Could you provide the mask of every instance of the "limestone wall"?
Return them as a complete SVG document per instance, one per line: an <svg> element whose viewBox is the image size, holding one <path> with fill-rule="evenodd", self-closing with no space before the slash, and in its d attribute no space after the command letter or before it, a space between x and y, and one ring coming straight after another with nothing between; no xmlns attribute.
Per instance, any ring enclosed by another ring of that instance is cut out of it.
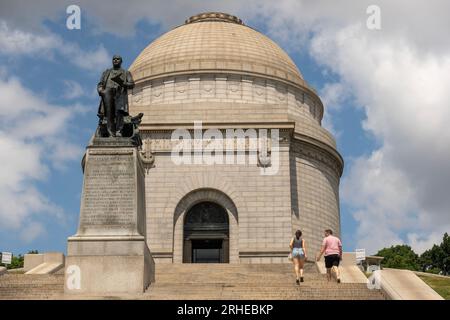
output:
<svg viewBox="0 0 450 320"><path fill-rule="evenodd" d="M331 166L334 162L333 158L321 150L300 142L293 140L291 146L290 168L291 172L292 225L293 232L298 229L302 230L304 238L308 243L310 259L313 259L320 247L323 237L324 230L329 228L332 229L335 235L340 236L339 192L339 180L340 172L337 166Z"/></svg>
<svg viewBox="0 0 450 320"><path fill-rule="evenodd" d="M213 200L224 206L229 211L230 231L230 263L284 262L286 258L291 232L291 216L289 156L288 143L281 147L279 157L280 161L279 172L275 175L261 175L261 168L256 165L243 164L189 165L174 165L169 152L155 152L155 166L149 170L146 179L147 229L148 244L157 262L162 262L165 256L168 262L172 262L171 252L174 252L173 261L177 263L182 261L182 237L184 210L175 218L175 213L180 202L188 195L196 191L201 191L195 199L204 201ZM229 199L236 206L237 218L229 209L224 201L220 201L220 194Z"/></svg>
<svg viewBox="0 0 450 320"><path fill-rule="evenodd" d="M182 262L182 222L188 206L176 214L177 206L187 196L219 201L228 198L236 206L237 215L227 208L230 224L230 263L286 262L289 240L296 229L302 229L309 244L311 259L319 248L325 228L330 228L340 235L339 206L339 178L342 171L342 163L333 136L321 126L323 106L317 95L309 89L276 80L253 76L234 74L223 74L214 71L210 73L182 75L149 80L138 83L129 98L131 114L144 113L141 131L155 157L155 163L146 176L147 233L148 244L157 262ZM257 165L175 165L170 158L172 147L170 140L170 130L183 128L192 129L195 121L201 121L205 127L223 128L278 128L290 131L282 149L279 174L271 176L262 176Z"/></svg>

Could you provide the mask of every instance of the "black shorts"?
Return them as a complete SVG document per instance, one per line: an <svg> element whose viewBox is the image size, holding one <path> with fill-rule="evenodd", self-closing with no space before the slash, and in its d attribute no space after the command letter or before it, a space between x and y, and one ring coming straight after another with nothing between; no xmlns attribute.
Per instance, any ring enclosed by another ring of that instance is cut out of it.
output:
<svg viewBox="0 0 450 320"><path fill-rule="evenodd" d="M325 256L325 265L327 269L331 268L334 266L338 267L339 265L340 260L340 256L338 254L335 254L331 255Z"/></svg>

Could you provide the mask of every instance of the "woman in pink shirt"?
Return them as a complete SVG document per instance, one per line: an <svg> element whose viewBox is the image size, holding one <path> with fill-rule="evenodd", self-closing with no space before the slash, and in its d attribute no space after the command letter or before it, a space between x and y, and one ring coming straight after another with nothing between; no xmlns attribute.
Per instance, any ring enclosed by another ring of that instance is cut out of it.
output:
<svg viewBox="0 0 450 320"><path fill-rule="evenodd" d="M327 275L328 281L331 280L331 271L335 272L336 278L338 283L341 283L340 279L339 264L342 257L342 244L339 238L332 235L332 230L328 229L325 232L325 237L323 241L321 249L317 258L317 261L319 261L323 253L325 260L325 264L327 271Z"/></svg>

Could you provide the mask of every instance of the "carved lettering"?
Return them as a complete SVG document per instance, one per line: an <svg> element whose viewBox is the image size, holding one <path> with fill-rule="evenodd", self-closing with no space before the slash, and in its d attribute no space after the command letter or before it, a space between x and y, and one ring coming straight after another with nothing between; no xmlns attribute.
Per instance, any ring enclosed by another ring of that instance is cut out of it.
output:
<svg viewBox="0 0 450 320"><path fill-rule="evenodd" d="M89 164L85 173L85 178L83 199L81 211L80 224L86 226L93 226L97 225L108 226L118 226L127 227L134 224L134 211L136 206L134 198L135 176L133 164L133 160L131 155L103 155L99 156L91 154L88 159Z"/></svg>

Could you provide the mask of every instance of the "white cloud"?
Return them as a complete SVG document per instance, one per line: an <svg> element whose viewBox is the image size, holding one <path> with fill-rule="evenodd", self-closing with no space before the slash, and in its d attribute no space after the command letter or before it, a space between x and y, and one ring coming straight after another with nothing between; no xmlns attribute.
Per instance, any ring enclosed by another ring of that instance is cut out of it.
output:
<svg viewBox="0 0 450 320"><path fill-rule="evenodd" d="M409 233L407 236L409 244L414 248L416 252L420 254L429 249L435 244L439 245L442 242L444 233L449 231L448 226L436 226L434 231L426 235L426 236L415 233Z"/></svg>
<svg viewBox="0 0 450 320"><path fill-rule="evenodd" d="M350 96L350 92L348 92L348 88L338 81L337 83L326 83L321 90L320 95L323 102L327 107L327 110L339 110L343 108L345 100Z"/></svg>
<svg viewBox="0 0 450 320"><path fill-rule="evenodd" d="M110 0L106 6L103 2L84 0L78 0L76 4L80 6L82 18L81 28L95 28L95 32L100 33L106 32L121 36L129 36L133 34L137 23L141 21L145 21L155 24L160 24L163 29L171 28L182 24L189 16L203 12L212 11L222 11L233 14L244 11L249 12L253 11L243 1L218 1L202 0L196 1L174 0L169 2L162 0L137 0L125 2L120 0ZM38 29L44 30L42 23L44 19L65 24L66 14L66 7L71 4L55 0L28 1L25 3L17 0L2 4L1 18L5 19L9 24L27 31ZM254 5L258 5L256 0Z"/></svg>
<svg viewBox="0 0 450 320"><path fill-rule="evenodd" d="M32 241L45 234L45 229L43 225L41 223L33 222L28 225L21 230L20 235L21 240L26 243L31 243Z"/></svg>
<svg viewBox="0 0 450 320"><path fill-rule="evenodd" d="M413 39L423 48L447 49L450 44L446 41L442 41L443 35L438 31L450 29L450 20L448 16L449 4L447 0L431 0L427 1L417 0L375 0L342 0L338 2L331 0L280 0L276 1L266 0L225 0L221 1L201 0L192 1L178 0L167 1L163 0L136 0L125 2L121 0L110 0L107 5L100 1L78 0L77 5L81 7L82 28L91 28L93 24L99 31L124 36L133 35L137 23L143 20L155 24L160 24L163 30L182 24L191 15L211 11L219 11L237 15L249 24L252 20L266 23L269 27L268 31L279 41L283 40L285 46L291 44L293 48L302 50L307 47L307 41L311 32L315 32L325 28L338 30L350 23L358 22L365 23L367 17L366 8L370 5L375 4L381 7L382 27L392 36ZM18 0L1 3L0 18L8 22L11 26L27 31L35 30L44 31L43 20L64 24L67 17L66 9L71 3L55 0L45 0L35 1ZM302 38L302 42L294 41Z"/></svg>
<svg viewBox="0 0 450 320"><path fill-rule="evenodd" d="M111 56L101 43L96 50L90 51L85 51L81 49L78 45L66 43L62 46L57 49L67 58L69 62L83 69L96 72L102 71L111 64Z"/></svg>
<svg viewBox="0 0 450 320"><path fill-rule="evenodd" d="M53 59L56 54L62 56L66 61L86 70L97 71L104 69L110 62L110 56L104 46L100 44L95 50L90 50L86 51L81 49L77 44L64 41L61 37L49 32L41 33L34 33L17 29L10 28L6 21L0 19L0 53L15 58L24 55L28 57L33 56L49 59Z"/></svg>
<svg viewBox="0 0 450 320"><path fill-rule="evenodd" d="M5 21L0 21L0 52L8 54L28 54L28 55L37 53L46 54L49 50L61 45L61 40L53 35L36 35L18 30L11 30Z"/></svg>
<svg viewBox="0 0 450 320"><path fill-rule="evenodd" d="M336 139L339 139L343 132L336 129L333 123L333 119L330 110L336 111L341 111L345 106L346 100L351 96L346 87L342 83L336 82L338 83L326 83L320 91L320 95L325 108L322 122L322 126L329 131L334 135Z"/></svg>
<svg viewBox="0 0 450 320"><path fill-rule="evenodd" d="M353 215L359 224L357 234L357 247L366 247L370 253L384 246L406 242L420 252L450 229L450 199L447 194L450 189L450 107L450 92L447 87L450 82L450 42L442 40L450 26L446 14L450 8L450 3L441 1L424 2L412 1L379 1L382 17L382 31L371 31L366 28L366 10L369 1L350 2L346 1L333 5L325 1L279 1L275 3L264 2L259 12L266 20L270 34L292 52L309 52L316 62L337 80L325 85L322 91L326 105L333 113L342 112L342 95L356 107L364 109L367 118L362 124L363 128L375 138L380 147L368 155L363 155L347 165L347 173L342 182L342 200L353 208ZM333 130L332 118L327 113L324 123Z"/></svg>
<svg viewBox="0 0 450 320"><path fill-rule="evenodd" d="M81 85L77 82L73 80L65 80L64 83L65 88L64 89L63 97L67 99L73 99L81 97L85 95L85 92Z"/></svg>
<svg viewBox="0 0 450 320"><path fill-rule="evenodd" d="M82 151L80 147L72 143L65 129L70 126L70 122L76 113L84 112L84 108L78 105L66 107L51 104L22 85L19 80L13 77L0 78L0 140L0 164L0 230L21 231L20 238L24 241L31 241L43 233L43 227L39 221L43 217L50 215L62 223L65 219L65 214L63 209L49 199L37 188L36 183L48 180L52 168L62 167L67 161L79 159Z"/></svg>
<svg viewBox="0 0 450 320"><path fill-rule="evenodd" d="M323 30L312 39L311 51L313 56L340 77L340 85L346 86L353 96L356 103L364 107L367 117L363 125L364 129L372 134L380 142L381 147L368 156L362 156L350 165L349 173L342 181L343 200L355 208L354 218L360 223L358 232L359 246L365 247L371 252L393 243L406 242L414 246L417 251L424 251L424 245L436 240L436 230L443 232L450 229L450 200L446 194L450 188L450 128L448 124L450 120L450 93L447 88L450 81L450 53L430 52L423 54L409 38L400 39L370 34L360 23L338 30Z"/></svg>

